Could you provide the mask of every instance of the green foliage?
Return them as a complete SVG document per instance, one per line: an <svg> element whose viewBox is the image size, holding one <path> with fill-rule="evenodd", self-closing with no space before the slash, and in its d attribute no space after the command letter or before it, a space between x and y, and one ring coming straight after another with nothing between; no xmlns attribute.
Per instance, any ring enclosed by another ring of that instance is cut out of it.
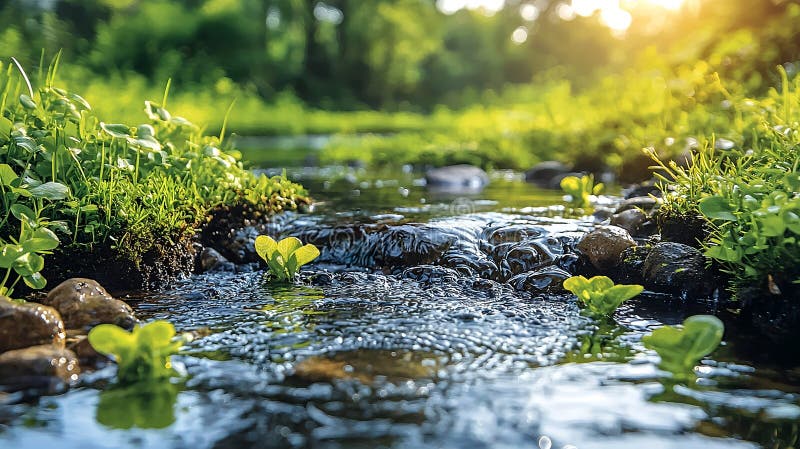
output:
<svg viewBox="0 0 800 449"><path fill-rule="evenodd" d="M311 244L303 245L301 241L295 237L287 237L278 242L268 236L260 235L255 239L255 248L258 255L266 262L273 277L279 281L284 281L293 279L300 267L316 259L320 254L319 248Z"/></svg>
<svg viewBox="0 0 800 449"><path fill-rule="evenodd" d="M0 237L0 269L5 269L5 274L0 283L0 296L11 296L15 287L21 278L30 289L43 289L46 285L46 279L39 273L44 267L44 255L48 254L60 244L59 240L55 233L46 227L51 224L25 205L20 203L14 203L6 208L5 223L11 214L20 222L20 233L17 239L10 238L10 243ZM14 196L14 189L25 191L20 187L11 186L19 179L15 177L10 183L5 184L8 179L12 179L9 175L12 171L3 163L0 167L0 174L4 179L0 183L4 199L11 203ZM12 274L16 276L12 283L8 284ZM41 201L36 201L35 204L41 209ZM11 196L4 190L8 189ZM1 174L5 171L6 175Z"/></svg>
<svg viewBox="0 0 800 449"><path fill-rule="evenodd" d="M676 376L681 377L688 375L702 358L714 351L720 345L724 332L724 325L718 318L708 315L697 315L689 317L685 320L682 327L672 326L664 326L643 337L642 341L646 347L656 351L661 358L660 367Z"/></svg>
<svg viewBox="0 0 800 449"><path fill-rule="evenodd" d="M703 214L714 230L705 243L705 255L719 262L733 275L733 287L769 285L772 292L777 293L800 279L800 147L800 78L790 81L786 72L780 68L781 88L772 90L763 100L742 99L732 104L742 122L758 124L749 127L750 136L744 145L724 150L715 150L711 144L697 151L688 167L660 163L665 184L665 203L661 213L669 215Z"/></svg>
<svg viewBox="0 0 800 449"><path fill-rule="evenodd" d="M610 316L623 302L640 294L644 289L641 285L615 285L611 279L605 276L596 276L589 279L582 276L573 276L563 282L564 288L577 296L586 313L591 316L599 318Z"/></svg>
<svg viewBox="0 0 800 449"><path fill-rule="evenodd" d="M60 59L57 55L46 74L41 75L41 86L35 93L26 74L12 65L0 66L0 198L3 206L0 224L0 244L6 245L11 235L21 235L12 245L21 245L35 233L39 240L51 229L65 246L82 247L106 246L133 261L152 248L158 238L175 242L193 233L212 209L242 204L261 215L290 210L307 201L305 189L281 177L256 176L241 165L239 152L227 146L223 136L205 136L199 127L182 117L173 115L166 108L167 92L159 102L145 101L146 122L134 126L101 121L84 97L54 86ZM18 257L29 257L36 263L21 269L29 286L41 285L43 280L28 272L40 266L39 257L19 253ZM49 252L37 243L28 243L25 247Z"/></svg>
<svg viewBox="0 0 800 449"><path fill-rule="evenodd" d="M171 366L170 356L177 352L183 343L183 339L175 339L176 332L173 325L167 321L159 320L140 326L136 326L131 333L113 324L102 324L95 327L89 332L88 339L93 348L99 353L113 356L118 365L118 379L121 384L130 384L142 381L151 381L170 377L174 372Z"/></svg>
<svg viewBox="0 0 800 449"><path fill-rule="evenodd" d="M593 175L585 175L579 178L574 176L568 176L561 180L560 186L565 193L570 196L569 205L574 208L585 209L590 209L592 205L590 196L600 194L604 187L602 183L594 184L594 179Z"/></svg>

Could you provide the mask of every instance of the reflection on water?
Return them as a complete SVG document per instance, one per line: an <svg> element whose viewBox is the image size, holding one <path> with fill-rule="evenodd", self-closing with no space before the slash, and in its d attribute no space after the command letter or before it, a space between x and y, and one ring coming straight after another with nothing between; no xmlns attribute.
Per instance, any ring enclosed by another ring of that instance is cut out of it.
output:
<svg viewBox="0 0 800 449"><path fill-rule="evenodd" d="M277 334L287 333L296 333L313 330L314 323L313 316L326 313L312 307L314 302L324 298L322 289L310 287L297 287L290 285L278 285L268 289L271 301L258 308L267 316L264 324Z"/></svg>
<svg viewBox="0 0 800 449"><path fill-rule="evenodd" d="M175 406L180 386L168 382L148 382L125 386L114 386L100 393L95 415L97 422L110 428L119 429L129 429L133 428L148 429L159 429L168 427L175 422Z"/></svg>

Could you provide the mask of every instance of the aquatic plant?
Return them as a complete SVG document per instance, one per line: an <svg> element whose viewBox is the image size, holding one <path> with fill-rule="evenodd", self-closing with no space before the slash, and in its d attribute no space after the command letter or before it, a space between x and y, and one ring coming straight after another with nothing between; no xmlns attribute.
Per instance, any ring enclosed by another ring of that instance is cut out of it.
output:
<svg viewBox="0 0 800 449"><path fill-rule="evenodd" d="M312 244L303 245L301 241L295 237L288 237L278 242L266 235L259 235L255 241L255 248L257 253L267 264L271 274L276 280L281 281L291 280L299 269L302 266L316 259L320 254L319 249Z"/></svg>
<svg viewBox="0 0 800 449"><path fill-rule="evenodd" d="M610 316L623 302L640 294L643 290L642 285L615 285L611 279L605 276L596 276L589 279L582 276L573 276L563 282L564 288L577 296L581 304L585 309L584 313L597 318Z"/></svg>
<svg viewBox="0 0 800 449"><path fill-rule="evenodd" d="M118 366L118 379L121 384L130 384L142 381L156 380L170 377L174 372L171 365L171 355L175 354L184 342L183 338L174 338L176 334L174 326L167 321L157 320L141 326L135 326L131 333L113 324L102 324L95 327L88 333L88 339L93 348L99 353L113 356Z"/></svg>
<svg viewBox="0 0 800 449"><path fill-rule="evenodd" d="M569 203L571 207L578 209L591 209L591 196L599 194L604 188L603 183L595 184L593 175L589 174L579 178L574 176L568 176L561 180L560 185L562 189L570 198Z"/></svg>
<svg viewBox="0 0 800 449"><path fill-rule="evenodd" d="M659 367L680 377L690 373L700 360L715 350L721 342L724 332L724 324L716 317L709 315L696 315L688 318L684 321L682 326L666 326L656 329L650 334L643 337L642 341L647 348L656 351L661 358Z"/></svg>

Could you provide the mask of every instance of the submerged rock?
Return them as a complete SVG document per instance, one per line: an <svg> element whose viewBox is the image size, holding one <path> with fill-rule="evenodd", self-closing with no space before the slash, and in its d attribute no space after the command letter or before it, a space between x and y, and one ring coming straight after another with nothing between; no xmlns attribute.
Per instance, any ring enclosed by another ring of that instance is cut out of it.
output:
<svg viewBox="0 0 800 449"><path fill-rule="evenodd" d="M629 233L624 229L616 226L603 226L592 231L583 236L576 246L583 256L587 258L594 267L602 272L610 271L619 264L621 259L620 255L625 249L637 245L631 237Z"/></svg>
<svg viewBox="0 0 800 449"><path fill-rule="evenodd" d="M711 295L715 287L715 283L711 272L706 269L705 257L696 249L687 245L670 242L664 242L656 245L651 249L644 262L642 267L645 286L651 290L683 296L692 297L699 297Z"/></svg>
<svg viewBox="0 0 800 449"><path fill-rule="evenodd" d="M0 353L3 352L36 345L50 344L60 348L64 348L65 336L64 322L56 309L33 303L16 303L4 297L0 297Z"/></svg>
<svg viewBox="0 0 800 449"><path fill-rule="evenodd" d="M369 385L381 380L396 382L434 377L441 362L435 354L422 351L360 349L356 351L346 351L334 354L330 357L314 356L305 359L295 365L292 377L297 380L314 383L319 382L329 382L353 380Z"/></svg>
<svg viewBox="0 0 800 449"><path fill-rule="evenodd" d="M439 190L458 191L479 191L489 184L489 178L485 171L478 167L464 164L431 169L426 174L426 185L430 188Z"/></svg>
<svg viewBox="0 0 800 449"><path fill-rule="evenodd" d="M57 390L59 386L75 381L80 371L77 357L72 351L51 345L39 345L30 347L8 351L0 354L0 384L4 385L6 389L43 388L50 390Z"/></svg>
<svg viewBox="0 0 800 449"><path fill-rule="evenodd" d="M115 299L101 286L95 280L80 278L73 278L63 282L53 289L42 302L57 309L64 321L64 325L69 329L80 329L87 330L96 325L105 323L117 325L125 329L131 329L137 321L131 307L123 301Z"/></svg>
<svg viewBox="0 0 800 449"><path fill-rule="evenodd" d="M548 188L557 188L560 181L566 175L571 172L571 168L562 163L557 161L545 161L536 165L527 171L525 173L525 180L538 186Z"/></svg>

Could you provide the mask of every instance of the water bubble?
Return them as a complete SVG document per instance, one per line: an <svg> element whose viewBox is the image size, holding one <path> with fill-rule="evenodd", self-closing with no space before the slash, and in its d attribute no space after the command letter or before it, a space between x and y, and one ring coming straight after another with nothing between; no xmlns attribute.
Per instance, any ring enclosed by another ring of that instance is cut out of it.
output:
<svg viewBox="0 0 800 449"><path fill-rule="evenodd" d="M552 447L552 442L550 438L546 436L541 436L538 441L538 445L540 449L551 449Z"/></svg>

